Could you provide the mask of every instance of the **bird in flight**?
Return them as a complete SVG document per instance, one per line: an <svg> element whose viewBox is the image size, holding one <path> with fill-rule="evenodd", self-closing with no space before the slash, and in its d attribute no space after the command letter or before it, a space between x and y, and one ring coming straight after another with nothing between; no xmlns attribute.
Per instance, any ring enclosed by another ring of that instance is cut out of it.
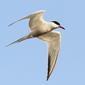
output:
<svg viewBox="0 0 85 85"><path fill-rule="evenodd" d="M48 80L53 71L54 67L55 67L59 52L60 48L60 44L61 34L58 32L52 32L52 30L60 28L65 29L59 22L55 21L45 21L43 18L45 10L41 10L36 12L35 12L18 20L8 25L9 26L10 26L22 20L29 19L29 26L31 30L31 33L30 33L23 37L15 41L8 45L6 46L9 46L13 44L18 43L31 38L36 38L40 39L44 41L48 44L48 67L47 76L47 80Z"/></svg>

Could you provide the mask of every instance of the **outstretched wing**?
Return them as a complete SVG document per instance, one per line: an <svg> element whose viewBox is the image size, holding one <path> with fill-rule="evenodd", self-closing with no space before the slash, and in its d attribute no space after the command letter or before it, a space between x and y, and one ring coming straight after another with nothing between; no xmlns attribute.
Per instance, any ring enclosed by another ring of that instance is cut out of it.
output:
<svg viewBox="0 0 85 85"><path fill-rule="evenodd" d="M9 24L8 27L13 25L18 22L23 20L28 19L32 16L30 15L28 16L26 16L18 20L13 22L14 23Z"/></svg>
<svg viewBox="0 0 85 85"><path fill-rule="evenodd" d="M43 10L42 10L35 12L32 14L24 17L18 20L13 22L14 23L12 23L7 26L11 26L16 23L23 20L36 17L37 16L40 14L42 14L46 11Z"/></svg>
<svg viewBox="0 0 85 85"><path fill-rule="evenodd" d="M45 34L41 36L39 36L39 39L46 41L48 44L49 49L48 47L49 50L48 55L48 66L47 79L48 80L51 74L52 73L55 66L57 60L60 47L60 33L57 33L52 32Z"/></svg>

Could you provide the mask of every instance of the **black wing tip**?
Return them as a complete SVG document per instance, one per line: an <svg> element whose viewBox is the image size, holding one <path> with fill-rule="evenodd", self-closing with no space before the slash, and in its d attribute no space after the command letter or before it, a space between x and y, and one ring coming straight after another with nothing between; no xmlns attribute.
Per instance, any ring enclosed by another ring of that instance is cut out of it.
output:
<svg viewBox="0 0 85 85"><path fill-rule="evenodd" d="M47 82L49 80L49 76L47 76Z"/></svg>
<svg viewBox="0 0 85 85"><path fill-rule="evenodd" d="M15 22L10 24L9 23L8 27L13 26L11 25L15 24Z"/></svg>
<svg viewBox="0 0 85 85"><path fill-rule="evenodd" d="M8 47L18 42L15 42L17 41L13 42L5 46L6 47Z"/></svg>
<svg viewBox="0 0 85 85"><path fill-rule="evenodd" d="M50 71L50 55L48 55L48 67L47 78L47 82L49 80L50 74L49 75Z"/></svg>
<svg viewBox="0 0 85 85"><path fill-rule="evenodd" d="M7 26L10 27L12 25L10 24Z"/></svg>
<svg viewBox="0 0 85 85"><path fill-rule="evenodd" d="M9 44L4 47L8 47L12 45L13 44Z"/></svg>
<svg viewBox="0 0 85 85"><path fill-rule="evenodd" d="M7 47L9 47L9 45L4 46Z"/></svg>
<svg viewBox="0 0 85 85"><path fill-rule="evenodd" d="M47 77L47 82L49 80L50 76L50 74L48 74Z"/></svg>

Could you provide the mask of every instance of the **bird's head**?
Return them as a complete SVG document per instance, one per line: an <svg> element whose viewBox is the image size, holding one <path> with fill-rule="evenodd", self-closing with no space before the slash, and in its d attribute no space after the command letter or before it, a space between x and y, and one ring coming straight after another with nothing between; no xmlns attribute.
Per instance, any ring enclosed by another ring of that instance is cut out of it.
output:
<svg viewBox="0 0 85 85"><path fill-rule="evenodd" d="M66 29L62 26L61 25L59 22L55 21L51 21L51 24L54 29L60 28L65 30Z"/></svg>

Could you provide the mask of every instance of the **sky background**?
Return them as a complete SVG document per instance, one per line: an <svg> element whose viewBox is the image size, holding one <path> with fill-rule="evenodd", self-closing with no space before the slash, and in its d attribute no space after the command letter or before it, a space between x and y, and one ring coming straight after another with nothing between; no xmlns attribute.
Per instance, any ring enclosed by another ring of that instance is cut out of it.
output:
<svg viewBox="0 0 85 85"><path fill-rule="evenodd" d="M0 0L0 46L0 85L85 85L85 0ZM61 43L61 48L56 67L53 72L49 80L50 81L46 81L47 71L47 66L48 52L46 44L37 39L33 39L22 42L18 44L15 44L9 47L5 47L5 45L9 44L10 42L14 41L19 38L25 35L31 31L27 30L29 29L28 24L29 23L25 20L14 25L10 27L8 27L8 24L22 17L30 14L38 10L46 10L45 16L44 17L45 19L50 21L55 20L59 21L66 29L65 31L61 29L59 30L54 30L56 31L60 31L62 36Z"/></svg>

